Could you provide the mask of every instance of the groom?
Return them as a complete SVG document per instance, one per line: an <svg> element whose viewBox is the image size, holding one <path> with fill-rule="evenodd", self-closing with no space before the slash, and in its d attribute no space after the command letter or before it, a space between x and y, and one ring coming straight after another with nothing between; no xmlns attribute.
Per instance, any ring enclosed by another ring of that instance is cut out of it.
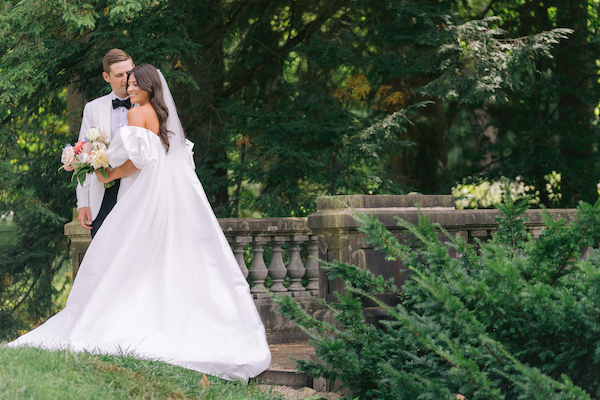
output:
<svg viewBox="0 0 600 400"><path fill-rule="evenodd" d="M95 126L106 131L110 130L112 139L120 127L127 125L127 113L131 105L127 91L127 73L133 69L134 65L130 56L125 52L119 49L112 49L103 58L103 79L111 85L112 93L96 99L85 105L79 140L86 140L86 131L90 128ZM77 197L78 219L83 228L90 229L92 238L94 237L106 217L116 203L120 181L115 181L115 185L107 189L97 179L96 174L88 174L84 184L77 187L76 192Z"/></svg>

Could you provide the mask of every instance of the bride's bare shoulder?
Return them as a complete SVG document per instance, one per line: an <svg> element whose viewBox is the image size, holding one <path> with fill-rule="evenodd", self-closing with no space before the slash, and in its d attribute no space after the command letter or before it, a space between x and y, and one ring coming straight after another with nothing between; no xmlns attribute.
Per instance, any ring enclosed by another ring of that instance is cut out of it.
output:
<svg viewBox="0 0 600 400"><path fill-rule="evenodd" d="M128 121L128 126L136 126L144 128L149 128L157 119L156 113L152 107L141 106L139 107L133 107L129 110L127 115Z"/></svg>

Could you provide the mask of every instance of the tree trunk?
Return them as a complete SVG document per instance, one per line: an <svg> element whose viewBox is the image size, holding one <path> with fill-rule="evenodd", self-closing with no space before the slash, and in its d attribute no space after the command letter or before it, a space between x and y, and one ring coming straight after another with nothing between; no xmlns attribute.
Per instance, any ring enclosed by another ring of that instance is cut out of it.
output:
<svg viewBox="0 0 600 400"><path fill-rule="evenodd" d="M558 99L558 116L561 127L560 141L562 162L561 181L562 206L574 206L581 200L593 203L598 196L596 186L598 179L594 169L594 154L592 146L596 142L591 120L594 104L590 91L590 82L586 75L590 61L588 57L588 19L587 2L572 0L557 1L557 22L559 27L569 27L575 30L569 40L561 41L557 47L556 64L556 71L562 78L561 92Z"/></svg>
<svg viewBox="0 0 600 400"><path fill-rule="evenodd" d="M83 110L85 103L84 99L78 85L72 82L67 88L67 111L69 128L72 136L79 135L83 114Z"/></svg>

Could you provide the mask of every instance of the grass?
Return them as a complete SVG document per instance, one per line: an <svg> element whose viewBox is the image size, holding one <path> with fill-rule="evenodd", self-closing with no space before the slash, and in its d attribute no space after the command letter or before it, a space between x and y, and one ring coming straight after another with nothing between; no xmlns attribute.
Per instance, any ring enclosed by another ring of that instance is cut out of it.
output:
<svg viewBox="0 0 600 400"><path fill-rule="evenodd" d="M33 348L8 348L0 345L0 398L10 400L28 399L43 400L58 399L65 400L96 399L100 400L125 399L206 399L233 400L283 400L283 395L261 391L256 383L231 382L207 375L208 385L202 385L203 374L161 362L137 359L131 356L115 356L84 353L73 353L69 351L56 351L52 352Z"/></svg>

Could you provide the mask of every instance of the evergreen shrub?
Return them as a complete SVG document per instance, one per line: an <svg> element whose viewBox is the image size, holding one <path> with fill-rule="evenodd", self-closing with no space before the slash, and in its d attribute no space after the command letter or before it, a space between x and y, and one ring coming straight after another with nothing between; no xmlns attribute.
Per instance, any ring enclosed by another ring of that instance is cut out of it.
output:
<svg viewBox="0 0 600 400"><path fill-rule="evenodd" d="M499 229L490 241L473 245L449 234L421 213L418 226L399 219L399 224L414 236L418 245L410 247L402 244L373 216L356 213L354 217L361 222L359 230L369 235L367 241L386 253L389 260L401 259L412 275L402 287L353 265L335 261L324 266L330 278L341 278L346 284L345 294L338 294L338 301L327 304L336 316L337 324L320 321L304 313L289 296L276 298L282 313L292 319L309 334L321 361L298 360L299 370L321 377L340 380L353 398L364 399L481 399L590 399L600 397L600 252L595 246L600 235L600 202L593 205L581 203L573 220L554 222L547 211L544 216L545 228L538 239L532 239L525 227L526 200L518 203L506 197L501 205L497 205ZM387 317L375 324L366 323L362 306L364 298L371 299L387 312ZM377 294L394 293L402 299L397 306L390 306L378 300Z"/></svg>

